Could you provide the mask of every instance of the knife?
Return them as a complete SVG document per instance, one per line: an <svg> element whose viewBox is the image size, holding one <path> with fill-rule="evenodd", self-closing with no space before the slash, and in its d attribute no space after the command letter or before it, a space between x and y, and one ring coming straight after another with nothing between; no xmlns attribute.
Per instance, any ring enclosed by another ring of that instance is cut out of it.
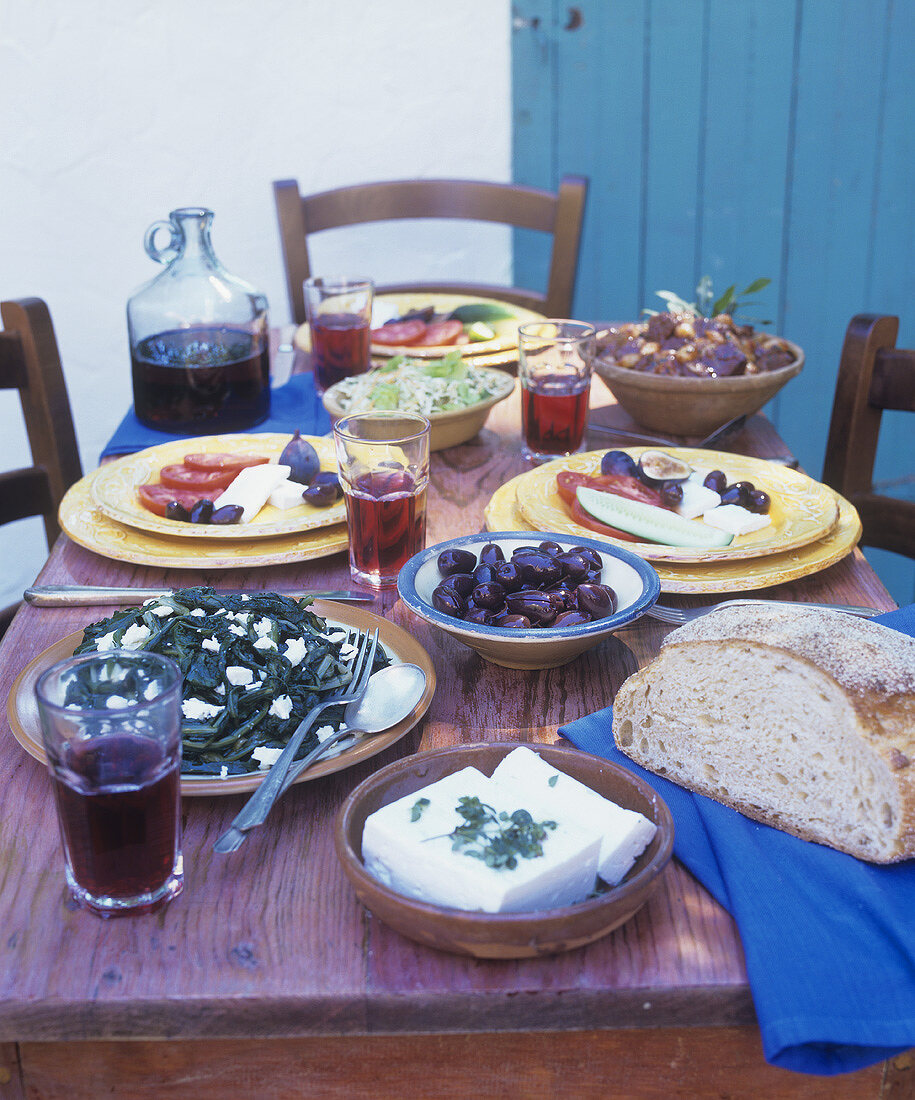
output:
<svg viewBox="0 0 915 1100"><path fill-rule="evenodd" d="M24 590L23 599L31 605L41 607L59 607L112 604L139 605L151 598L170 594L176 590L168 588L141 588L69 585L36 585ZM375 595L347 590L312 592L299 587L295 590L279 591L280 595L299 596L307 594L317 598L353 602L373 602ZM249 591L248 595L255 595L259 593ZM242 590L235 590L236 594Z"/></svg>

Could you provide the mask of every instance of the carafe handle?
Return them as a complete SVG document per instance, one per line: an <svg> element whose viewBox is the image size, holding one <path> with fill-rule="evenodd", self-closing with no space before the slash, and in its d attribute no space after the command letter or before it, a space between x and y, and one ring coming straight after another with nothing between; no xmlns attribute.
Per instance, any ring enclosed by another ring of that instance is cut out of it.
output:
<svg viewBox="0 0 915 1100"><path fill-rule="evenodd" d="M162 264L168 264L180 255L183 249L184 238L180 228L172 220L159 220L150 225L146 232L144 239L144 247L146 252L153 260ZM155 243L156 234L161 230L167 232L170 240L164 248L158 248Z"/></svg>

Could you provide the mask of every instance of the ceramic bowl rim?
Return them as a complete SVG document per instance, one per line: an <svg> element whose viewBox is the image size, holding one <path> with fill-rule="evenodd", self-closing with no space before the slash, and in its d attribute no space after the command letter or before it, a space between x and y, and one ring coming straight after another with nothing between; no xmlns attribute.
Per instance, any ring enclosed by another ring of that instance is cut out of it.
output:
<svg viewBox="0 0 915 1100"><path fill-rule="evenodd" d="M660 581L658 573L651 564L628 550L595 540L550 532L499 531L460 536L428 547L412 557L401 569L397 584L398 594L407 606L421 617L458 636L530 643L546 643L606 634L640 617L660 597ZM525 542L555 541L561 544L588 546L606 557L612 557L633 568L642 583L642 594L630 605L611 616L587 623L564 627L532 628L527 630L468 623L439 611L420 597L416 590L416 576L423 565L446 549L461 548L510 538Z"/></svg>

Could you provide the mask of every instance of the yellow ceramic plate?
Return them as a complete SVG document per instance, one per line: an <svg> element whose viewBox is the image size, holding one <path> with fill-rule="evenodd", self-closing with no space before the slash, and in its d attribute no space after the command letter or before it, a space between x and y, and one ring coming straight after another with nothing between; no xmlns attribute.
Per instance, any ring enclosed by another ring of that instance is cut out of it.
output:
<svg viewBox="0 0 915 1100"><path fill-rule="evenodd" d="M469 341L456 345L440 346L392 346L377 344L371 344L371 356L384 359L401 353L416 358L440 358L457 345L465 356L496 356L485 365L495 365L516 360L518 346L517 329L520 324L544 319L543 315L516 305L496 299L430 292L376 294L375 303L375 316L395 317L432 306L437 314L447 314L456 308L469 305L483 305L508 311L509 316L486 321L496 334L496 339L484 341ZM303 325L297 330L295 341L304 351L311 351L309 325ZM374 327L381 326L373 320Z"/></svg>
<svg viewBox="0 0 915 1100"><path fill-rule="evenodd" d="M285 433L253 433L245 434L201 437L175 441L153 447L105 464L89 476L91 497L96 506L114 520L132 527L171 538L192 538L196 540L251 540L319 529L345 522L345 506L342 498L328 508L318 508L305 504L286 510L277 509L267 504L250 523L227 525L191 524L159 517L141 505L136 492L138 486L150 482L157 482L162 466L182 463L186 454L223 452L244 455L265 455L275 462L292 436ZM336 470L332 440L322 437L302 436L317 452L323 470Z"/></svg>
<svg viewBox="0 0 915 1100"><path fill-rule="evenodd" d="M580 525L572 519L556 487L556 472L570 470L592 475L600 474L600 463L605 451L590 452L544 464L521 476L516 489L518 509L532 528L580 537L603 538L651 561L703 563L749 558L787 551L810 543L826 535L836 523L838 510L834 493L827 487L798 472L761 459L727 453L685 448L664 448L665 452L680 458L696 469L722 469L731 482L747 480L771 496L770 525L758 531L736 537L728 547L701 549L615 540ZM625 448L635 459L649 447Z"/></svg>
<svg viewBox="0 0 915 1100"><path fill-rule="evenodd" d="M105 557L134 564L168 568L223 569L284 564L324 557L348 549L348 532L345 523L304 532L246 541L198 538L168 538L123 525L110 518L94 504L90 491L91 474L75 483L66 494L60 505L58 516L61 528L76 543Z"/></svg>
<svg viewBox="0 0 915 1100"><path fill-rule="evenodd" d="M823 570L847 556L858 543L862 530L857 510L844 498L834 493L838 509L838 521L829 533L820 539L794 550L751 559L739 559L734 561L690 564L652 562L660 578L662 592L685 594L710 594L752 591L795 580ZM525 475L521 475L502 486L491 498L484 515L486 529L493 531L517 530L532 531L539 530L528 523L516 505L516 487Z"/></svg>
<svg viewBox="0 0 915 1100"><path fill-rule="evenodd" d="M365 738L339 754L317 762L296 779L296 783L306 782L356 765L382 752L402 738L423 716L431 703L436 681L434 666L426 650L407 632L396 625L364 609L318 599L313 606L316 613L326 618L329 623L366 630L378 628L380 642L395 661L416 663L426 673L426 688L419 702L404 720L382 733ZM34 688L39 676L52 665L70 656L83 637L83 631L77 631L61 639L40 654L22 671L13 684L7 703L7 715L14 737L28 753L44 764L46 759L42 743ZM267 772L260 772L223 779L186 776L181 779L181 796L238 794L256 790Z"/></svg>

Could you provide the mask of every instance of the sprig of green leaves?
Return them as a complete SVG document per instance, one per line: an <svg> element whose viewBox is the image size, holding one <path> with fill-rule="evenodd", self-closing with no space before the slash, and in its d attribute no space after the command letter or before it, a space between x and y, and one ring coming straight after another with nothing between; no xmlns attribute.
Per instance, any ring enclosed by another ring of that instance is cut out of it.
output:
<svg viewBox="0 0 915 1100"><path fill-rule="evenodd" d="M758 293L770 284L772 279L765 277L757 278L742 290L737 291L736 284L731 284L719 297L715 298L711 276L704 275L695 289L696 300L688 302L674 292L665 290L656 291L656 295L667 303L667 309L676 312L686 312L698 316L710 317L722 313L736 314L738 310L752 304L745 296ZM770 320L752 319L755 324L771 324ZM659 311L645 308L644 313L653 314Z"/></svg>

